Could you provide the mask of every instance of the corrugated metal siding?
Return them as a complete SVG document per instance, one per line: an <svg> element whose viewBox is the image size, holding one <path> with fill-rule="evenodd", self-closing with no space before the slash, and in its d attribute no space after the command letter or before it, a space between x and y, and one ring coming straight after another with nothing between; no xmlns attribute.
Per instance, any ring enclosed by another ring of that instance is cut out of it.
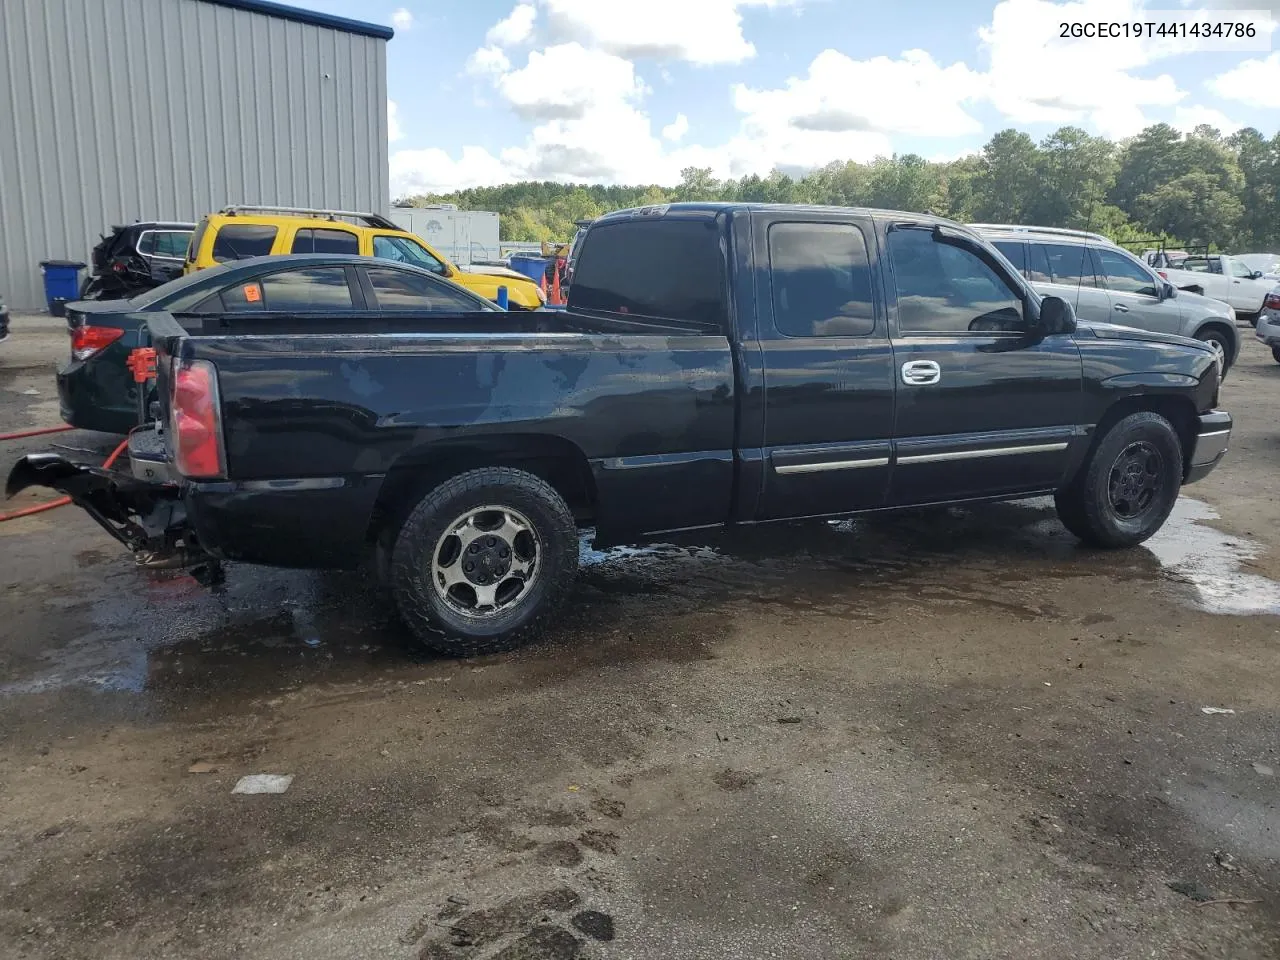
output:
<svg viewBox="0 0 1280 960"><path fill-rule="evenodd" d="M14 118L0 133L0 296L16 309L38 309L45 303L38 262L48 259L88 260L91 248L108 226L139 220L193 220L233 202L387 211L389 206L385 41L195 0L0 0L0 114Z"/></svg>

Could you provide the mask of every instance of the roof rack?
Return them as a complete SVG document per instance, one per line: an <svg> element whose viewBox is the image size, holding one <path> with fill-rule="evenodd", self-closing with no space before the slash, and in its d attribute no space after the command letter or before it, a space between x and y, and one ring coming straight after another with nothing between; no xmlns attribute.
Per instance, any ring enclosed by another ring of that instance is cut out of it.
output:
<svg viewBox="0 0 1280 960"><path fill-rule="evenodd" d="M1038 233L1078 237L1111 244L1111 240L1103 235L1074 229L1010 224L988 223L971 223L966 225L974 229L1006 230L1012 232Z"/></svg>
<svg viewBox="0 0 1280 960"><path fill-rule="evenodd" d="M237 204L223 208L220 213L224 215L233 216L241 214L293 214L334 220L345 218L361 221L368 226L383 229L401 230L401 227L387 218L375 213L354 211L284 206L273 206Z"/></svg>

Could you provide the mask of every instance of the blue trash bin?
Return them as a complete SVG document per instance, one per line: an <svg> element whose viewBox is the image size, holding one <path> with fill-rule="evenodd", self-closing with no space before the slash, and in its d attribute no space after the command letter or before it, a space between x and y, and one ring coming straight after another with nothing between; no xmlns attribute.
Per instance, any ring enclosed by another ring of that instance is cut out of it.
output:
<svg viewBox="0 0 1280 960"><path fill-rule="evenodd" d="M64 260L49 260L40 262L48 310L52 316L65 316L65 303L79 299L79 272L87 266L83 262Z"/></svg>
<svg viewBox="0 0 1280 960"><path fill-rule="evenodd" d="M540 283L544 276L547 265L552 262L550 258L525 254L513 254L510 258L511 268L517 272L529 277L536 283Z"/></svg>

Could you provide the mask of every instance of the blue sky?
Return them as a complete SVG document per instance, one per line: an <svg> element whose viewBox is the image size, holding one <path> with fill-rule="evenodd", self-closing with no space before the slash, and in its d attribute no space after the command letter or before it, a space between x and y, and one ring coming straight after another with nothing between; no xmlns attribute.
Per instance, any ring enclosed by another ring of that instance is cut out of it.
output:
<svg viewBox="0 0 1280 960"><path fill-rule="evenodd" d="M1250 124L1270 135L1280 129L1280 53L1272 53L1277 0L1196 0L1200 15L1220 19L1268 6L1251 49L1207 49L1201 40L1058 40L1058 22L1163 20L1153 8L1181 10L1184 0L1161 0L1144 8L1140 0L953 0L943 3L842 0L516 0L296 0L297 5L398 28L388 47L388 93L393 105L391 176L393 195L531 178L599 182L675 182L683 165L711 166L722 177L780 168L797 173L832 160L868 160L878 154L913 152L939 160L975 151L996 131L1012 125L1039 138L1067 122L1118 139L1160 120L1185 129L1206 121L1225 131Z"/></svg>

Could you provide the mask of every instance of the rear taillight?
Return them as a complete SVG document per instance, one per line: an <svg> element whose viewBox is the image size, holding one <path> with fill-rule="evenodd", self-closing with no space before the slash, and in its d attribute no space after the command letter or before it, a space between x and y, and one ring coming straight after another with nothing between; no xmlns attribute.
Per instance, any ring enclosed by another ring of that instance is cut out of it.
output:
<svg viewBox="0 0 1280 960"><path fill-rule="evenodd" d="M174 364L172 373L171 432L176 468L184 477L195 479L214 479L226 475L222 446L219 398L216 371L211 362L198 360Z"/></svg>
<svg viewBox="0 0 1280 960"><path fill-rule="evenodd" d="M1280 293L1273 292L1266 295L1263 304L1264 309L1280 310Z"/></svg>
<svg viewBox="0 0 1280 960"><path fill-rule="evenodd" d="M85 325L72 328L70 332L73 359L82 361L88 359L122 337L125 331L120 328Z"/></svg>
<svg viewBox="0 0 1280 960"><path fill-rule="evenodd" d="M1163 279L1167 280L1167 273L1162 270L1157 271L1158 275Z"/></svg>

